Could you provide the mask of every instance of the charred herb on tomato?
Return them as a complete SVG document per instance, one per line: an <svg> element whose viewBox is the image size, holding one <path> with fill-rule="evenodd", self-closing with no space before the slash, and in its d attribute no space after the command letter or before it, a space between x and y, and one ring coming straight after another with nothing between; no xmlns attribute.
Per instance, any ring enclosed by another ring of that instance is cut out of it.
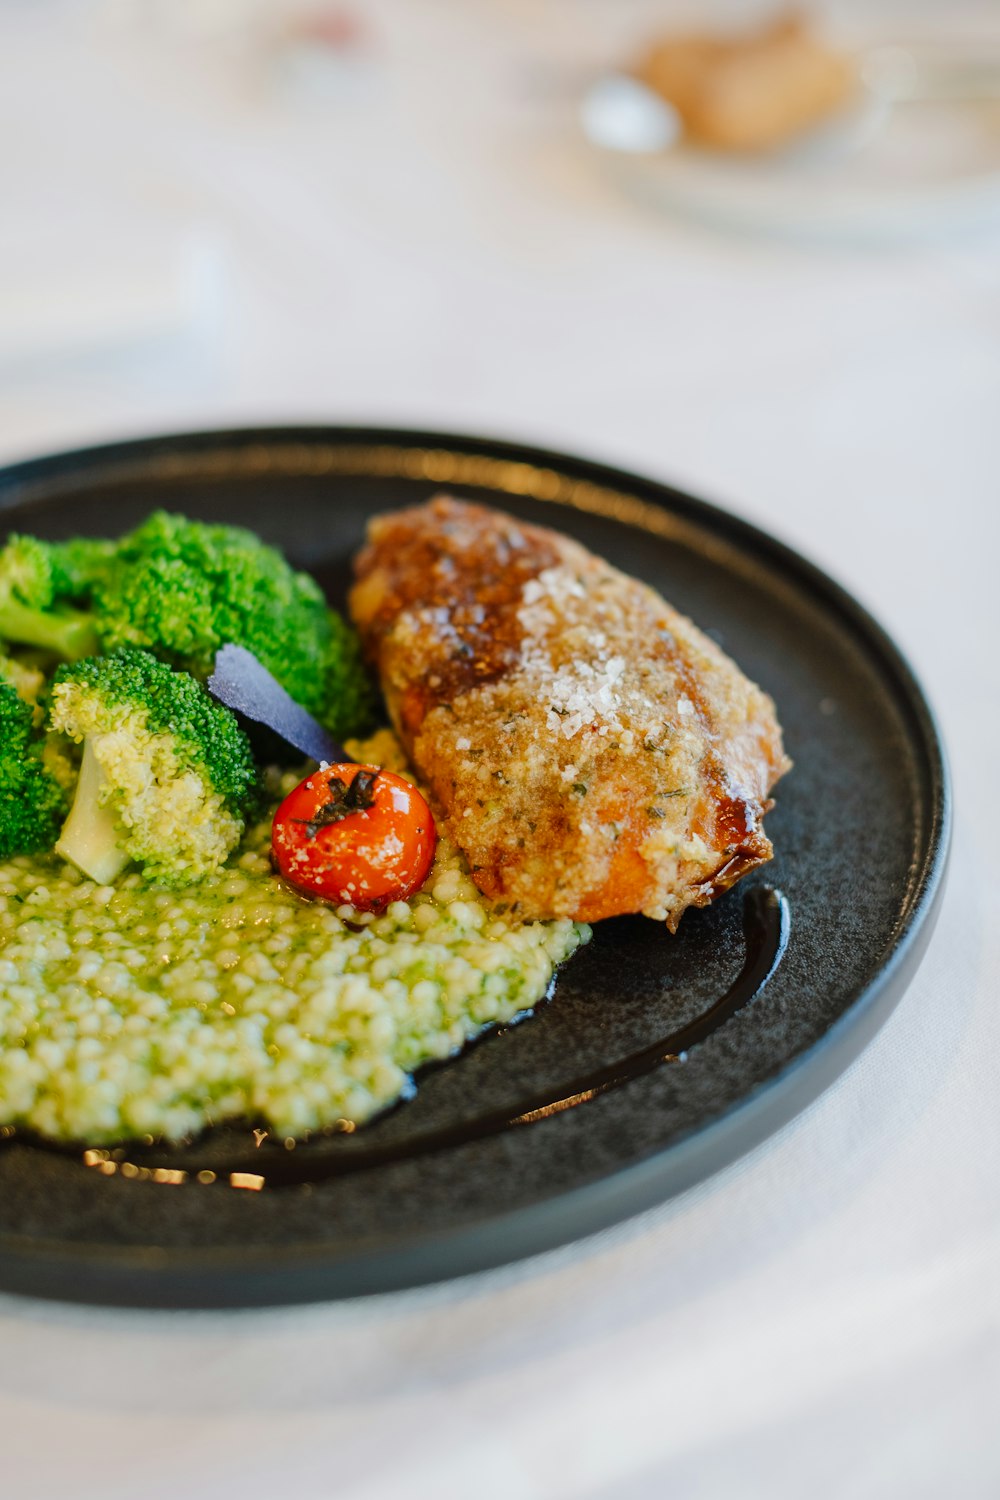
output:
<svg viewBox="0 0 1000 1500"><path fill-rule="evenodd" d="M312 818L290 820L305 827L309 839L314 839L322 828L335 824L358 812L371 808L374 804L374 786L380 771L371 771L361 768L348 784L343 779L335 774L329 776L326 781L331 794L330 800L319 807Z"/></svg>

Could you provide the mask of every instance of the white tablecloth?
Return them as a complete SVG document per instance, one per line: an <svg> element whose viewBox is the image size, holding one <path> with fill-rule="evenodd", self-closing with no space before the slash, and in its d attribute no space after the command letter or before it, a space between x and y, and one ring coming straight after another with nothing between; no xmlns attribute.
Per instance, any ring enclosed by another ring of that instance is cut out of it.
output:
<svg viewBox="0 0 1000 1500"><path fill-rule="evenodd" d="M0 1297L0 1491L11 1500L174 1500L182 1494L226 1500L659 1496L984 1497L1000 1494L1000 1165L997 818L1000 405L1000 236L872 250L739 240L655 216L620 196L575 138L570 105L580 66L647 24L648 5L392 0L362 8L370 43L333 76L300 52L277 73L248 0L252 45L233 42L231 4L8 4L0 5L0 202L0 459L124 435L252 421L359 419L493 433L588 453L671 480L735 509L801 548L869 605L910 655L942 718L958 791L954 859L938 932L904 1002L860 1060L804 1114L739 1164L638 1221L538 1260L455 1285L350 1304L222 1315L113 1313Z"/></svg>

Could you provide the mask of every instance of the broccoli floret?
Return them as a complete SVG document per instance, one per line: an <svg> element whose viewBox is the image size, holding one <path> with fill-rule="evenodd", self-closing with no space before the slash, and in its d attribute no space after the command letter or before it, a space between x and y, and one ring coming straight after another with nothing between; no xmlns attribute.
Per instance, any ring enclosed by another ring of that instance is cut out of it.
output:
<svg viewBox="0 0 1000 1500"><path fill-rule="evenodd" d="M89 538L73 538L66 541L49 545L49 553L52 565L54 586L57 598L82 604L89 602L97 592L106 586L110 570L118 545L115 541Z"/></svg>
<svg viewBox="0 0 1000 1500"><path fill-rule="evenodd" d="M54 846L69 803L68 782L73 774L60 762L57 745L35 727L35 708L8 679L0 682L0 859L45 852Z"/></svg>
<svg viewBox="0 0 1000 1500"><path fill-rule="evenodd" d="M326 601L318 585L307 575L295 572L280 554L249 531L234 527L206 524L158 511L119 543L104 591L95 601L99 633L105 649L132 644L154 650L202 678L211 672L216 651L228 641L249 648L306 708L319 707L323 688L323 665L329 638Z"/></svg>
<svg viewBox="0 0 1000 1500"><path fill-rule="evenodd" d="M319 586L309 575L295 571L280 554L246 529L200 522L158 511L118 542L78 539L50 545L27 537L14 537L0 556L0 636L4 635L4 557L8 558L10 602L31 618L12 621L9 638L44 645L66 661L130 645L141 647L204 680L210 675L218 648L230 642L250 649L295 699L339 738L364 732L372 720L374 699L355 632L327 604Z"/></svg>
<svg viewBox="0 0 1000 1500"><path fill-rule="evenodd" d="M244 528L206 524L158 511L119 543L102 585L92 594L97 627L103 648L139 645L204 679L212 672L216 651L229 642L250 649L302 707L343 733L361 731L369 689L353 631L329 609L319 585L308 575L294 570L280 553Z"/></svg>
<svg viewBox="0 0 1000 1500"><path fill-rule="evenodd" d="M0 644L0 679L12 685L20 696L35 708L38 704L45 687L45 673L40 665L33 660L3 654L3 648Z"/></svg>
<svg viewBox="0 0 1000 1500"><path fill-rule="evenodd" d="M56 845L57 852L98 883L111 884L131 860L139 863L148 878L175 887L187 885L220 866L239 840L257 795L258 780L248 741L230 711L214 701L198 681L143 650L128 648L58 669L51 691L51 725L85 747L75 801Z"/></svg>
<svg viewBox="0 0 1000 1500"><path fill-rule="evenodd" d="M59 600L59 587L62 580L49 545L32 537L11 535L0 554L0 636L14 642L43 648L66 660L74 660L94 652L98 643L93 621L88 614L64 608Z"/></svg>

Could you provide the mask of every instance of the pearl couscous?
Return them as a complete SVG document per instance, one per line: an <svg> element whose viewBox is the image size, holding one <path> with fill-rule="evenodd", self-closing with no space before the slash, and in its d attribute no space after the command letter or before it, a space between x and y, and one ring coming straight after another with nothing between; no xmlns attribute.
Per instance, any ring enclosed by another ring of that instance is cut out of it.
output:
<svg viewBox="0 0 1000 1500"><path fill-rule="evenodd" d="M145 1134L177 1141L225 1120L248 1119L293 1136L346 1120L362 1122L406 1093L412 1071L428 1060L446 1058L488 1025L507 1021L545 996L556 968L590 935L588 927L567 920L525 923L479 895L456 848L443 838L424 889L377 915L303 901L270 870L270 818L250 829L226 866L183 893L170 892L128 874L115 886L96 885L54 856L22 857L0 865L0 1124L25 1127L53 1140L101 1143ZM358 749L358 760L392 763L399 751L385 734ZM275 800L292 789L298 776L274 778Z"/></svg>

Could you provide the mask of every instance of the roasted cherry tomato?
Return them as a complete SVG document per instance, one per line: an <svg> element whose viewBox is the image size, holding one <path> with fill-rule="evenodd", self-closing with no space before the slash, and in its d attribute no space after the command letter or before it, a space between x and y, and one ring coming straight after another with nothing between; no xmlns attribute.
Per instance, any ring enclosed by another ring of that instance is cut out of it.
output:
<svg viewBox="0 0 1000 1500"><path fill-rule="evenodd" d="M281 876L302 892L361 910L375 910L412 893L422 885L430 870L436 845L435 823L425 799L415 787L395 773L372 766L342 763L313 772L286 797L273 817L272 852Z"/></svg>

